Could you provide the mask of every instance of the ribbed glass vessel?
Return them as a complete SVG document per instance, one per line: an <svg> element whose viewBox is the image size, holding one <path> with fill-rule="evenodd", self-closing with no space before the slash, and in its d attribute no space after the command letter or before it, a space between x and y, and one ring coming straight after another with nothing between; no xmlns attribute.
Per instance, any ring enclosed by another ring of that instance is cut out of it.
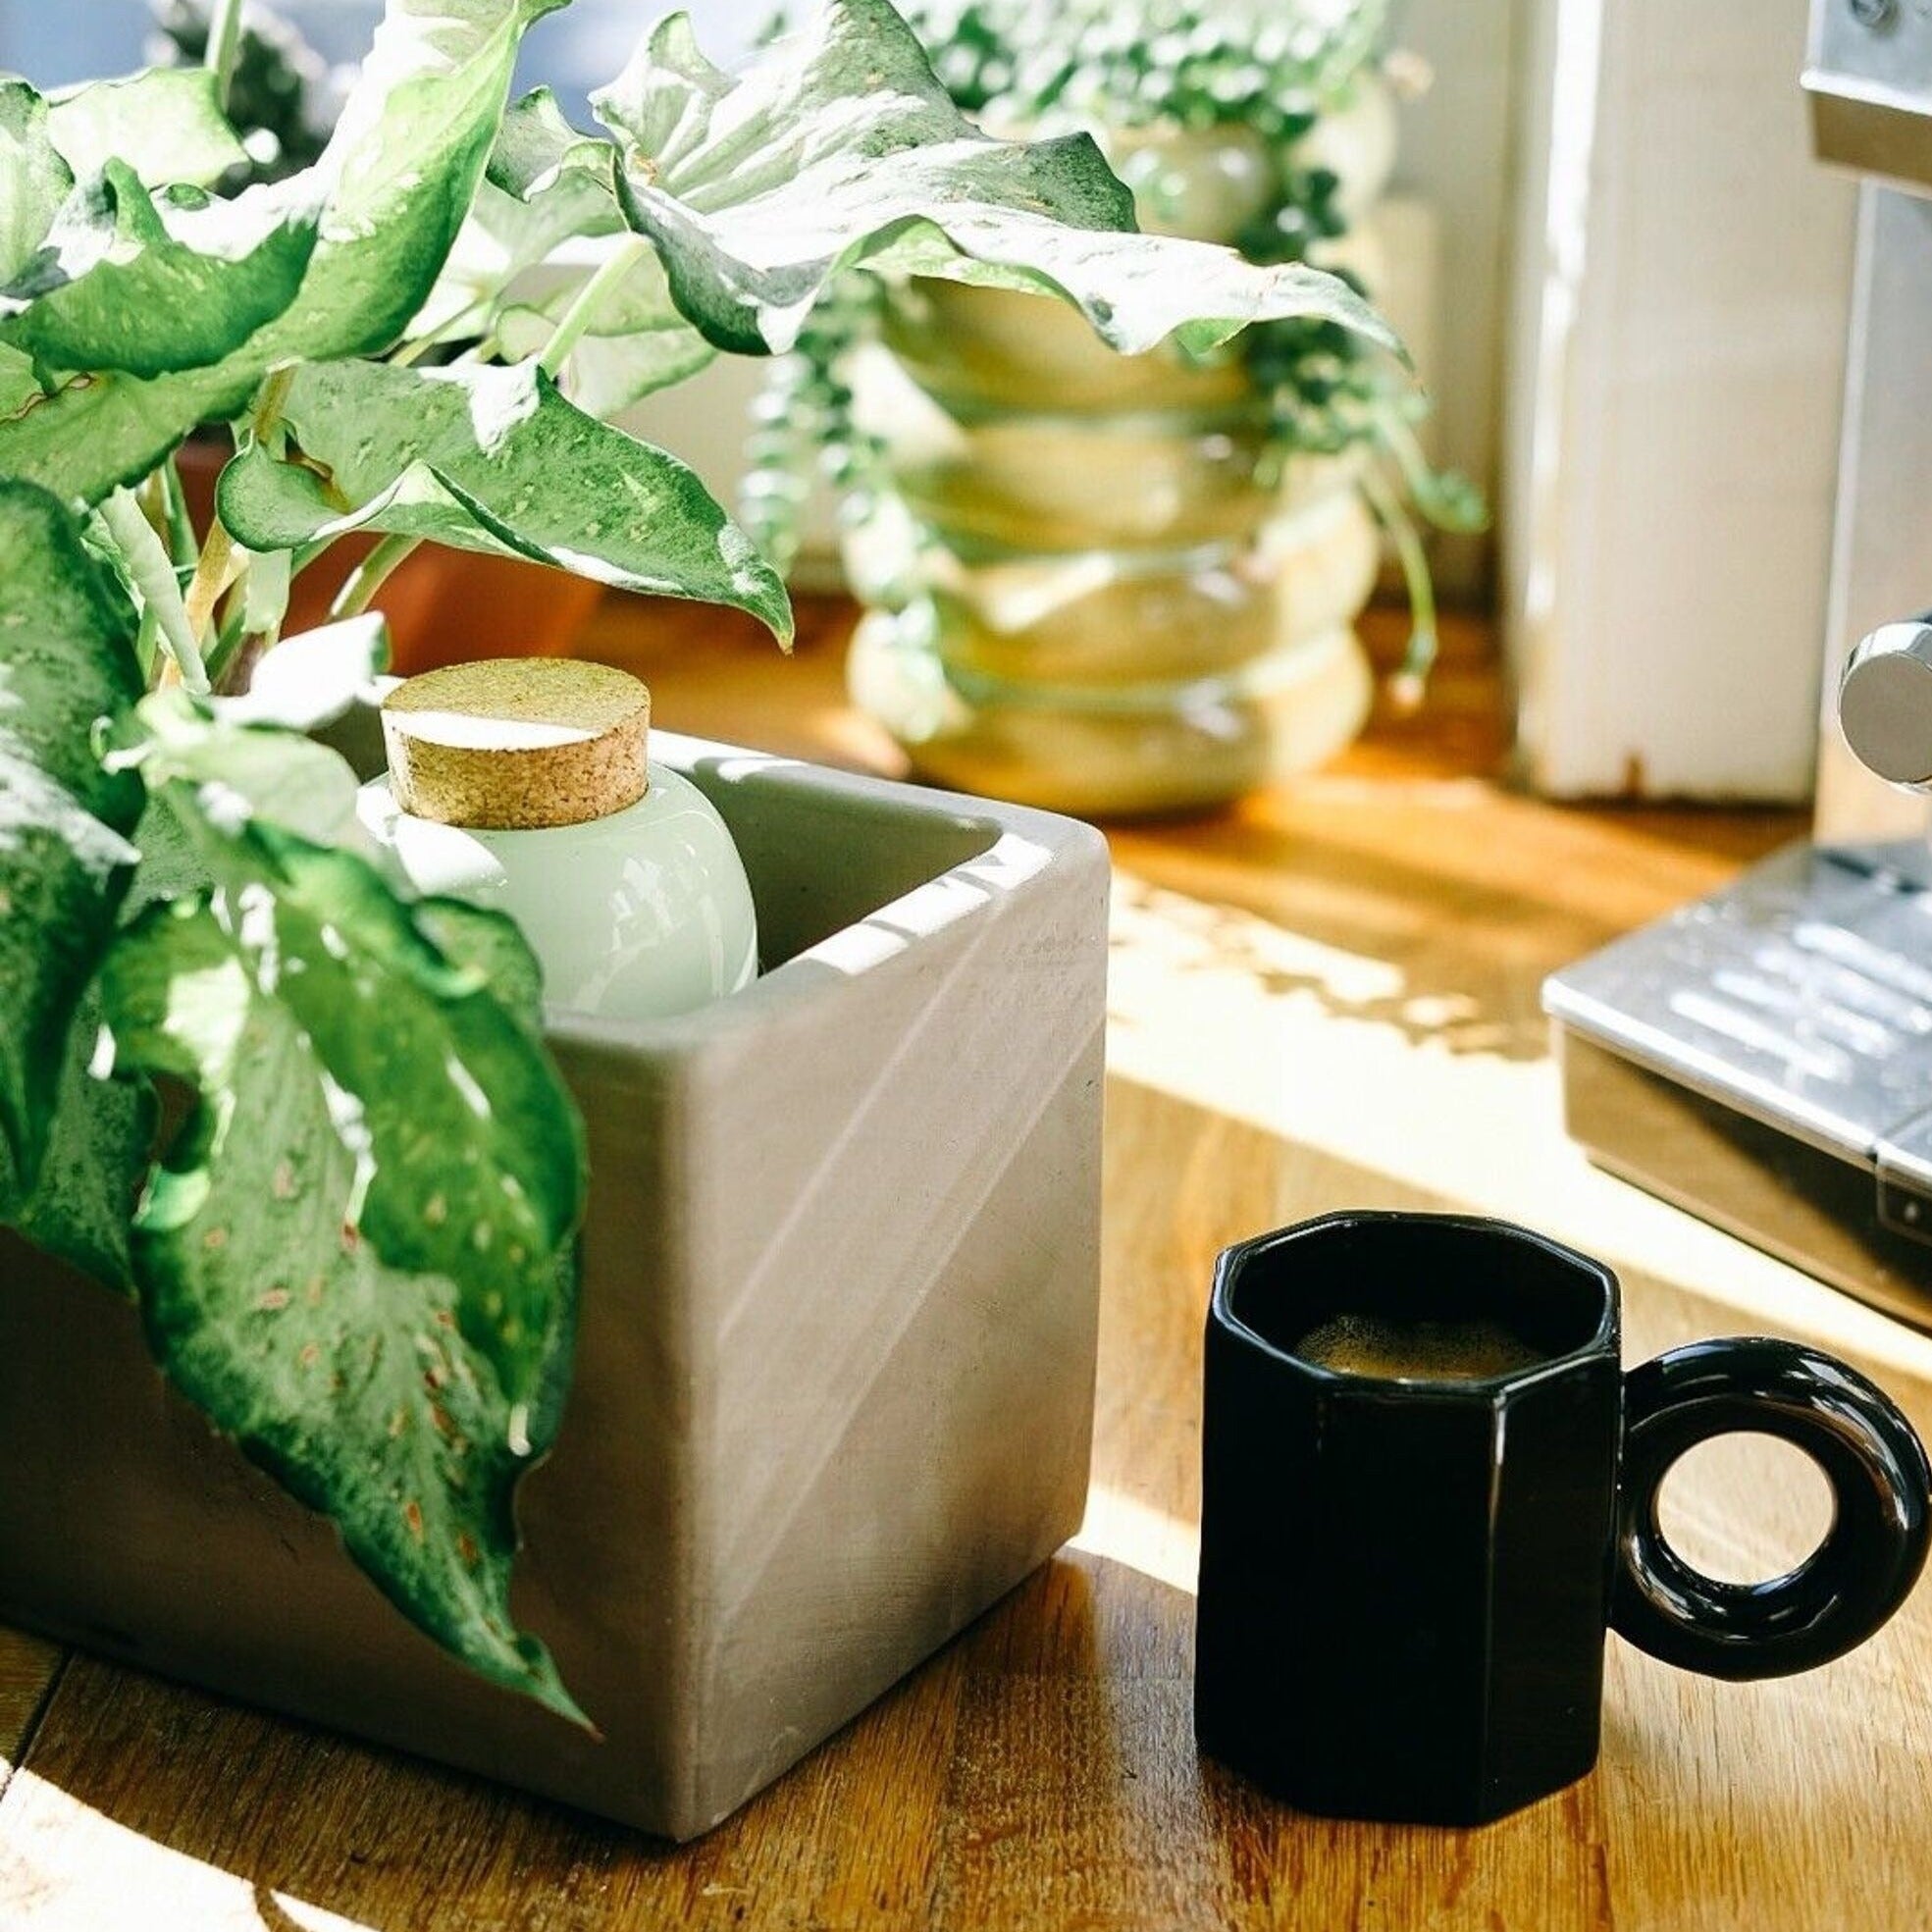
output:
<svg viewBox="0 0 1932 1932"><path fill-rule="evenodd" d="M943 784L1089 815L1143 814L1210 807L1326 759L1357 733L1372 702L1372 677L1353 625L1378 576L1381 543L1346 457L1298 457L1273 482L1262 480L1265 415L1238 355L1202 367L1167 350L1129 359L1112 354L1071 309L1026 294L920 281L895 292L880 342L855 359L860 422L881 442L888 490L846 542L852 584L872 608L855 642L849 676L854 699L892 732L921 775ZM1238 131L1138 136L1112 144L1115 163L1141 191L1144 224L1221 240L1240 232L1268 192L1266 158L1248 135ZM1385 156L1368 154L1364 166L1385 175Z"/></svg>

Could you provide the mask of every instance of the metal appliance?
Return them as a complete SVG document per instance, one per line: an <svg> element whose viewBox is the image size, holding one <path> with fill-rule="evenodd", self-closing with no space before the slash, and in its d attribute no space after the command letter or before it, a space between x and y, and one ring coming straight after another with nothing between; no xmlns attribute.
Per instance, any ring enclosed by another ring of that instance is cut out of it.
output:
<svg viewBox="0 0 1932 1932"><path fill-rule="evenodd" d="M1865 174L1832 598L1838 639L1829 640L1818 842L1786 849L1721 891L1552 976L1543 992L1561 1059L1567 1125L1597 1163L1918 1326L1932 1329L1932 846L1926 838L1836 837L1926 822L1922 800L1901 817L1903 794L1932 794L1932 615L1884 623L1859 611L1893 615L1932 571L1932 0L1814 0L1805 86L1818 155ZM1871 622L1878 625L1847 654L1844 641Z"/></svg>

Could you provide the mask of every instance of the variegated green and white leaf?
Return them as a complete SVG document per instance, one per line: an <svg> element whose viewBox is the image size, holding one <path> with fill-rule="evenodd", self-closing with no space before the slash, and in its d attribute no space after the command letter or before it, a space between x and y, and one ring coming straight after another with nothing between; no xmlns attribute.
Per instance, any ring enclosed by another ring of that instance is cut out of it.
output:
<svg viewBox="0 0 1932 1932"><path fill-rule="evenodd" d="M419 369L342 362L304 369L289 390L284 415L301 450L301 463L279 461L261 447L244 451L224 472L217 495L224 522L249 548L285 548L359 529L373 529L546 562L621 588L744 607L788 641L793 623L783 584L685 463L589 416L569 402L535 365Z"/></svg>
<svg viewBox="0 0 1932 1932"><path fill-rule="evenodd" d="M573 1336L573 1236L581 1209L582 1128L535 1029L535 967L508 922L461 906L403 907L366 863L256 823L212 820L189 805L216 878L211 892L149 907L116 945L103 983L119 1067L190 1083L196 1103L151 1182L134 1227L134 1261L150 1343L174 1382L300 1499L334 1518L352 1556L413 1621L483 1674L582 1721L542 1643L517 1630L509 1608L514 1485L554 1436Z"/></svg>
<svg viewBox="0 0 1932 1932"><path fill-rule="evenodd" d="M284 363L367 354L390 346L424 303L462 223L490 153L523 31L562 0L392 0L327 151L314 169L283 185L291 194L319 193L325 205L310 270L292 302L232 354L211 366L144 379L118 372L78 378L0 421L0 473L34 479L64 498L91 501L143 476L199 422L242 410L266 372Z"/></svg>
<svg viewBox="0 0 1932 1932"><path fill-rule="evenodd" d="M1300 266L1256 267L1228 248L1135 234L1132 198L1086 135L1033 143L994 141L962 116L935 78L915 38L886 0L830 0L798 35L773 45L735 78L705 61L684 15L665 22L593 107L625 146L616 185L628 221L657 246L680 309L719 347L752 354L788 348L829 282L851 266L1043 292L1073 302L1110 345L1132 354L1169 339L1201 352L1261 319L1319 316L1393 345L1385 324L1340 280Z"/></svg>
<svg viewBox="0 0 1932 1932"><path fill-rule="evenodd" d="M219 200L193 188L171 189L153 198L126 163L111 159L102 173L82 183L61 208L40 245L0 289L0 339L53 372L119 371L146 378L219 363L288 307L300 287L315 245L318 208L279 186L251 188L233 200Z"/></svg>
<svg viewBox="0 0 1932 1932"><path fill-rule="evenodd" d="M30 358L0 343L0 419L15 414L26 407L41 392Z"/></svg>
<svg viewBox="0 0 1932 1932"><path fill-rule="evenodd" d="M263 820L314 842L359 849L366 843L356 820L357 776L339 753L302 735L274 726L247 723L222 715L216 705L173 688L148 695L135 709L140 735L139 764L151 789L177 782L194 787L201 794L203 809L230 819Z"/></svg>
<svg viewBox="0 0 1932 1932"><path fill-rule="evenodd" d="M0 78L0 287L10 282L40 247L75 183L74 172L52 143L47 103L34 89L18 79Z"/></svg>
<svg viewBox="0 0 1932 1932"><path fill-rule="evenodd" d="M276 347L289 356L314 360L375 352L392 344L424 303L464 222L495 140L522 34L530 25L567 0L392 0L318 170L330 186L318 255L315 296L290 312Z"/></svg>
<svg viewBox="0 0 1932 1932"><path fill-rule="evenodd" d="M179 183L210 187L229 171L247 164L246 150L220 106L216 77L205 68L164 68L144 71L125 78L90 82L58 92L51 98L50 136L78 180L99 174L110 160L121 160L150 188Z"/></svg>
<svg viewBox="0 0 1932 1932"><path fill-rule="evenodd" d="M274 725L305 734L338 721L353 705L377 703L379 680L390 665L391 650L386 618L379 611L321 626L285 640L259 661L245 694L213 700L215 714L234 724Z"/></svg>
<svg viewBox="0 0 1932 1932"><path fill-rule="evenodd" d="M143 791L137 778L104 769L93 749L97 733L124 718L139 696L131 610L81 543L78 526L62 505L30 485L0 478L0 1133L8 1145L15 1202L37 1184L41 1171L76 1013L108 944L136 855L129 840L142 809Z"/></svg>
<svg viewBox="0 0 1932 1932"><path fill-rule="evenodd" d="M146 1081L110 1079L93 1069L102 1012L97 991L90 987L79 1004L67 1043L46 1150L36 1183L23 1185L8 1142L0 1136L0 1217L29 1240L120 1294L134 1295L130 1225L154 1147L158 1111L151 1086Z"/></svg>

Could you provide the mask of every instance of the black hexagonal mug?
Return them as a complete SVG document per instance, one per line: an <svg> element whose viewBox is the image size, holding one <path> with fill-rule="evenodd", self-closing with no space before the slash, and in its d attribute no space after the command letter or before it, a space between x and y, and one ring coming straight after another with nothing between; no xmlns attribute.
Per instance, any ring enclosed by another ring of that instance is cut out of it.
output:
<svg viewBox="0 0 1932 1932"><path fill-rule="evenodd" d="M1332 1216L1229 1247L1219 1259L1207 1327L1202 1543L1197 1628L1196 1729L1201 1748L1300 1808L1332 1815L1462 1825L1488 1822L1575 1781L1596 1762L1606 1629L1671 1663L1733 1679L1780 1675L1822 1664L1864 1641L1899 1607L1923 1567L1932 1518L1932 1471L1914 1430L1885 1394L1851 1367L1800 1344L1762 1337L1700 1341L1622 1373L1618 1279L1607 1267L1522 1227L1475 1218L1363 1212ZM1697 1441L1737 1430L1779 1436L1811 1454L1832 1483L1835 1522L1820 1547L1787 1576L1751 1586L1706 1579L1679 1558L1658 1527L1657 1490L1671 1464Z"/></svg>

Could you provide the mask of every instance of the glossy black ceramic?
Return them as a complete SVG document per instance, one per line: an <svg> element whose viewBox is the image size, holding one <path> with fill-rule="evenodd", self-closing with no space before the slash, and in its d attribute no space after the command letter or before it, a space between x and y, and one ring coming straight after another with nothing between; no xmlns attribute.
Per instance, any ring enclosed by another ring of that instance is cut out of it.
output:
<svg viewBox="0 0 1932 1932"><path fill-rule="evenodd" d="M1932 1472L1912 1428L1882 1392L1847 1365L1790 1342L1760 1338L1699 1342L1622 1375L1617 1278L1603 1265L1520 1227L1473 1218L1358 1213L1328 1218L1229 1248L1219 1260L1208 1324L1195 1722L1201 1748L1302 1809L1347 1816L1468 1825L1494 1819L1586 1774L1597 1758L1605 1629L1673 1663L1732 1678L1809 1669L1863 1642L1903 1602L1926 1558ZM1739 1429L1784 1436L1816 1458L1836 1492L1836 1524L1819 1549L1789 1576L1749 1587L1714 1582L1684 1565L1657 1528L1656 1491L1671 1463L1698 1440ZM1540 1351L1530 1367L1481 1380L1399 1380L1334 1372L1299 1359L1295 1348L1320 1323L1339 1314L1504 1324Z"/></svg>

